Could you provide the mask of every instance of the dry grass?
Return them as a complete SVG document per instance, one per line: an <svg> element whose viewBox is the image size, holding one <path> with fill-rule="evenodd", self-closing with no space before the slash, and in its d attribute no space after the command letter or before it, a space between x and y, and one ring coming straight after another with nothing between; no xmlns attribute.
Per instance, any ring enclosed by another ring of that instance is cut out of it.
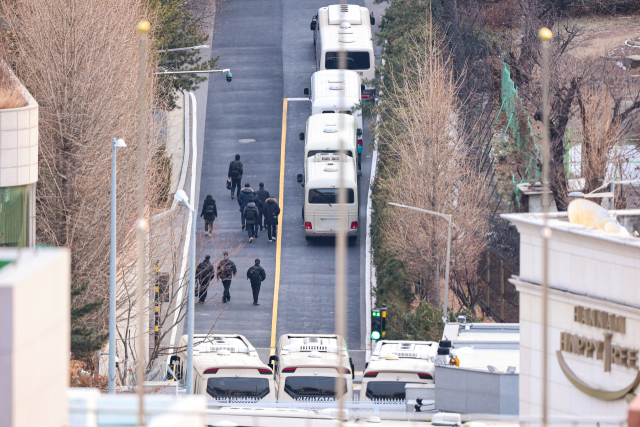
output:
<svg viewBox="0 0 640 427"><path fill-rule="evenodd" d="M0 109L7 109L18 108L23 107L28 105L28 104L20 92L20 88L12 88L0 87Z"/></svg>

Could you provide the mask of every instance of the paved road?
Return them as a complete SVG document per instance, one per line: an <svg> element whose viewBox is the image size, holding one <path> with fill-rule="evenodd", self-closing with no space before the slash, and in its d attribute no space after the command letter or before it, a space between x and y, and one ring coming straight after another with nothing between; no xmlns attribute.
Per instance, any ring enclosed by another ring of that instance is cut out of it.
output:
<svg viewBox="0 0 640 427"><path fill-rule="evenodd" d="M218 318L214 331L222 333L238 333L246 335L256 348L270 347L276 261L276 243L266 242L266 232L249 245L247 233L241 229L238 206L225 189L228 164L236 153L241 153L244 164L243 184L248 181L255 190L261 180L279 202L283 198L281 274L277 315L277 337L287 332L330 333L334 332L334 304L335 260L334 239L306 242L302 226L301 213L303 190L296 181L296 175L303 170L303 144L296 135L301 132L310 113L310 103L306 101L290 101L288 105L283 195L278 194L281 146L283 98L301 98L315 68L313 44L309 23L318 8L330 4L325 0L272 0L268 2L251 0L237 0L223 4L224 10L217 20L215 33L212 40L212 55L221 55L219 66L233 70L233 83L222 83L224 76L214 75L209 87L200 187L200 205L208 193L217 201L219 218L216 224L219 228L214 241L204 237L202 219L198 223L198 244L205 247L200 259L208 253L217 258L223 249L237 251L231 258L236 262L239 272L231 287L232 301L226 304L220 304L222 287L217 281L210 293L217 291L219 295L203 306L197 307L195 333L207 333ZM358 242L348 248L347 318L348 322L347 340L350 350L364 349L363 325L360 320L364 318L361 273L361 248L365 244L362 230ZM267 281L263 282L259 308L252 305L251 291L245 272L253 263L254 258L260 258L267 273ZM361 231L364 226L369 165L364 163L360 191ZM356 369L363 368L364 352L355 352ZM268 351L261 351L261 356L266 362ZM368 146L362 158L368 162ZM365 129L365 147L370 133ZM241 139L250 139L256 142L240 143Z"/></svg>

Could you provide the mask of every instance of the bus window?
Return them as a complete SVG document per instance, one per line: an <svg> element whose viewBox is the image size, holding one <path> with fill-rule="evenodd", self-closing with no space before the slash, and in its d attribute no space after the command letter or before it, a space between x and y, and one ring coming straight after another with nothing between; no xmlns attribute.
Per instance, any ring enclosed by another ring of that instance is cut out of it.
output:
<svg viewBox="0 0 640 427"><path fill-rule="evenodd" d="M269 392L269 379L258 378L219 377L221 378L209 378L207 381L207 393L215 398L221 399L225 399L237 397L241 397L264 398Z"/></svg>
<svg viewBox="0 0 640 427"><path fill-rule="evenodd" d="M309 189L308 196L309 204L336 204L338 199L338 188L326 188L324 189ZM354 189L346 189L347 193L347 203L351 204L354 203Z"/></svg>
<svg viewBox="0 0 640 427"><path fill-rule="evenodd" d="M288 395L295 399L298 398L336 398L336 381L335 377L301 377L293 376L285 378L285 390ZM343 391L338 398L347 392L346 380L345 380Z"/></svg>
<svg viewBox="0 0 640 427"><path fill-rule="evenodd" d="M408 382L400 382L392 381L394 382L375 381L367 383L366 395L368 398L373 400L380 399L405 399L405 387Z"/></svg>
<svg viewBox="0 0 640 427"><path fill-rule="evenodd" d="M348 54L346 59L347 65L346 69L353 70L368 70L370 67L370 57L368 52L345 52ZM325 58L325 69L338 69L339 57L337 52L327 52Z"/></svg>
<svg viewBox="0 0 640 427"><path fill-rule="evenodd" d="M345 114L352 115L352 112L350 111L340 111L340 113Z"/></svg>
<svg viewBox="0 0 640 427"><path fill-rule="evenodd" d="M336 153L336 150L312 150L308 152L308 157L312 157L320 153L324 154L325 153ZM346 155L350 157L353 157L353 154L351 150L345 150Z"/></svg>
<svg viewBox="0 0 640 427"><path fill-rule="evenodd" d="M335 111L331 110L324 110L323 109L322 114L335 113Z"/></svg>

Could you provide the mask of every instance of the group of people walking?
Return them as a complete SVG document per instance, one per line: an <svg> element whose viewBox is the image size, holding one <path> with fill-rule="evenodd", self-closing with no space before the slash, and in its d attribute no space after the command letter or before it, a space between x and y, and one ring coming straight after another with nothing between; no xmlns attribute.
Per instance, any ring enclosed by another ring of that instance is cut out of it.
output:
<svg viewBox="0 0 640 427"><path fill-rule="evenodd" d="M208 288L212 280L216 277L218 282L222 281L224 290L223 293L222 302L226 303L231 300L230 290L232 279L236 277L237 272L237 268L234 262L229 258L229 254L225 251L222 259L219 263L215 271L210 259L210 255L206 255L204 260L197 267L195 277L196 282L195 295L199 303L205 303L207 294ZM255 259L254 265L247 270L247 278L250 282L253 296L253 305L259 306L258 300L261 284L266 278L266 273L260 264L260 259Z"/></svg>
<svg viewBox="0 0 640 427"><path fill-rule="evenodd" d="M250 244L259 236L259 232L266 228L268 242L276 242L276 237L280 208L277 202L265 188L264 183L260 182L258 191L254 191L248 182L242 188L243 166L240 154L236 154L234 160L229 163L227 187L231 192L231 199L237 199L241 216L242 229L247 230ZM234 262L229 258L229 254L225 251L215 271L208 254L196 269L196 297L201 304L205 302L210 282L216 277L218 282L222 281L224 287L222 302L226 303L231 300L230 291L231 282L237 273L237 268ZM254 305L259 305L258 298L262 281L266 279L266 272L260 265L260 260L256 259L254 265L247 270L247 278L251 283ZM211 195L207 195L203 203L201 216L204 220L204 230L206 236L211 236L213 232L213 224L218 215L216 203Z"/></svg>

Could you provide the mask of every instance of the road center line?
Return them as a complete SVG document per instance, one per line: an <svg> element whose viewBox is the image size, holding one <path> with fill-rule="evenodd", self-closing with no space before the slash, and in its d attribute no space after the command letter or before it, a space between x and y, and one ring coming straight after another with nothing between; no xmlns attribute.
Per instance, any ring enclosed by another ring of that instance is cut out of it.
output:
<svg viewBox="0 0 640 427"><path fill-rule="evenodd" d="M270 356L275 355L276 338L277 316L280 278L281 255L283 215L284 207L283 199L284 197L284 184L286 145L287 108L288 104L288 99L283 97L282 127L281 148L279 190L279 199L280 213L278 219L278 224L276 248L275 273L274 295L273 300L272 325L270 347Z"/></svg>

